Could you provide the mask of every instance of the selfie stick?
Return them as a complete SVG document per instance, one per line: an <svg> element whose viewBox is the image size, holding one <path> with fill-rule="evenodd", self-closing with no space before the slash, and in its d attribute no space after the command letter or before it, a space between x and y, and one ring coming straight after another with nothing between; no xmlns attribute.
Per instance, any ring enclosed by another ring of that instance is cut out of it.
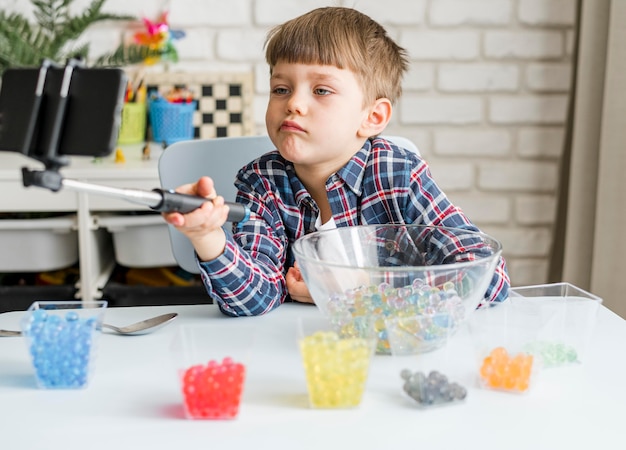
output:
<svg viewBox="0 0 626 450"><path fill-rule="evenodd" d="M55 192L63 188L75 191L101 195L117 198L133 203L146 206L157 212L179 212L184 214L192 211L200 207L209 200L202 197L178 193L172 190L156 189L151 191L136 189L110 187L83 182L76 180L63 178L59 172L53 170L33 171L26 168L22 168L23 183L25 187L32 186L42 187ZM226 202L229 209L227 221L243 223L247 221L250 213L248 208L241 204Z"/></svg>
<svg viewBox="0 0 626 450"><path fill-rule="evenodd" d="M57 193L62 188L82 192L103 195L120 199L146 206L157 212L174 212L187 213L199 208L205 203L211 200L202 197L178 193L172 190L156 189L149 191L137 189L117 188L93 184L70 179L64 179L59 172L59 168L68 163L66 158L58 155L57 148L61 133L71 77L73 70L80 63L75 60L71 60L66 64L60 95L60 100L54 113L53 131L50 145L44 152L45 157L36 158L45 164L46 169L38 171L22 168L23 185L43 187ZM237 203L225 202L229 209L227 221L243 223L248 220L250 213L249 209L243 205ZM40 100L49 63L45 61L40 70L36 93L36 100ZM35 105L38 113L40 102L36 101ZM33 117L32 124L37 117Z"/></svg>

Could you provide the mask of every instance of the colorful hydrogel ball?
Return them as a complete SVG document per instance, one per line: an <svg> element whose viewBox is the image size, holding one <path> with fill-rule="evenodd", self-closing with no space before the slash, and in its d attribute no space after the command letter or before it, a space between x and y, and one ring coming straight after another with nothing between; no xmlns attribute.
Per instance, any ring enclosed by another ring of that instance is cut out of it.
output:
<svg viewBox="0 0 626 450"><path fill-rule="evenodd" d="M353 407L359 405L365 388L373 346L373 341L357 337L341 338L337 333L320 331L304 338L300 342L300 348L305 371L310 403L313 408L338 408Z"/></svg>
<svg viewBox="0 0 626 450"><path fill-rule="evenodd" d="M550 341L535 341L524 346L524 351L534 355L541 361L542 367L549 368L558 367L578 362L578 354L575 348L562 342Z"/></svg>
<svg viewBox="0 0 626 450"><path fill-rule="evenodd" d="M29 340L29 348L38 384L42 387L49 388L77 388L84 387L88 381L94 346L94 334L98 331L96 318L81 318L76 311L68 311L65 315L49 314L43 309L34 310L24 329L24 334Z"/></svg>
<svg viewBox="0 0 626 450"><path fill-rule="evenodd" d="M190 367L183 372L181 381L183 394L185 411L188 418L197 419L232 419L238 415L245 378L245 366L227 357L220 362L212 360L205 365L195 365Z"/></svg>
<svg viewBox="0 0 626 450"><path fill-rule="evenodd" d="M457 290L457 286L452 282L446 282L439 286L430 286L422 279L415 279L412 284L397 288L391 286L387 283L359 287L331 297L327 305L327 311L332 322L337 325L351 322L358 317L375 317L378 336L377 353L386 354L391 353L388 332L385 325L385 319L407 318L419 316L425 318L421 322L420 328L414 331L414 337L430 343L428 349L437 348L439 339L443 343L448 336L462 323L465 316L465 311L462 299Z"/></svg>
<svg viewBox="0 0 626 450"><path fill-rule="evenodd" d="M490 388L509 391L525 392L529 387L533 364L533 356L526 353L519 353L514 356L509 355L506 349L502 347L497 347L491 351L489 355L484 358L480 371L480 375L483 385Z"/></svg>
<svg viewBox="0 0 626 450"><path fill-rule="evenodd" d="M437 371L431 371L427 376L422 372L413 372L407 369L401 371L401 378L404 380L403 387L404 392L410 397L417 402L420 407L428 407L437 405L448 404L461 401L465 399L467 395L467 390L462 386L454 382L449 382L447 376Z"/></svg>

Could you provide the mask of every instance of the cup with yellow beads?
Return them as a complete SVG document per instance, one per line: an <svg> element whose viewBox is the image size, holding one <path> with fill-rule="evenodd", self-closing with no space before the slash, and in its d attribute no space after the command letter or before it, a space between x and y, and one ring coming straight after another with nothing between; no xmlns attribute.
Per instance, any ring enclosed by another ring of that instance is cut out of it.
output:
<svg viewBox="0 0 626 450"><path fill-rule="evenodd" d="M371 319L365 318L349 321L339 325L322 316L298 318L298 342L305 373L310 408L352 408L360 405L366 386L371 360L374 353L377 339L375 325Z"/></svg>

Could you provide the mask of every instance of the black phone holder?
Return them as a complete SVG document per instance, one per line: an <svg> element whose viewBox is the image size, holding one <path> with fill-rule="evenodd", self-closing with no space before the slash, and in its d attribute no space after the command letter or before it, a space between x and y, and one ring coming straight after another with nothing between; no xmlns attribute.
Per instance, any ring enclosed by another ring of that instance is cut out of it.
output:
<svg viewBox="0 0 626 450"><path fill-rule="evenodd" d="M24 187L35 186L40 187L56 192L63 188L113 197L149 207L153 210L161 212L175 212L187 213L200 207L208 200L201 197L177 193L171 190L155 189L151 191L109 187L63 178L59 171L63 167L69 165L70 160L67 155L61 153L62 139L63 134L68 132L66 123L70 89L77 68L84 68L83 61L71 58L64 67L59 90L49 99L45 99L44 90L50 68L61 68L48 60L44 60L39 68L35 90L29 116L19 150L25 155L43 163L45 170L33 170L23 167L22 174ZM245 222L249 216L249 210L241 204L228 203L229 209L228 222ZM40 136L39 127L43 122L45 114L45 124L44 137ZM119 120L116 120L110 127L119 127ZM117 105L123 102L121 97L114 103ZM98 86L87 86L92 89L98 89ZM123 95L124 90L119 90L119 96ZM125 76L122 85L126 86ZM45 100L47 105L41 107Z"/></svg>

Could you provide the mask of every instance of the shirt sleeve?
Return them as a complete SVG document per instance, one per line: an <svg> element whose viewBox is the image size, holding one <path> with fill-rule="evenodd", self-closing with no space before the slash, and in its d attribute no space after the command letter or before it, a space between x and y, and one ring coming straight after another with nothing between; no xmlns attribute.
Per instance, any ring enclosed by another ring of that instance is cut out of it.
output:
<svg viewBox="0 0 626 450"><path fill-rule="evenodd" d="M217 303L223 313L232 316L252 316L265 314L280 305L284 300L286 295L285 282L280 261L263 255L272 253L271 249L276 246L268 244L268 239L260 237L252 240L252 244L245 249L241 248L232 236L228 235L224 253L215 259L207 262L199 262L202 279L208 293ZM252 258L252 254L256 254L256 258Z"/></svg>
<svg viewBox="0 0 626 450"><path fill-rule="evenodd" d="M250 217L248 221L238 225L232 234L228 234L225 249L222 255L211 261L199 263L203 281L208 293L217 303L224 314L232 316L254 316L264 314L274 309L284 302L287 296L285 272L287 249L289 242L280 212L281 200L267 180L259 176L252 170L240 172L237 179L238 195L237 201L246 205L250 210Z"/></svg>

